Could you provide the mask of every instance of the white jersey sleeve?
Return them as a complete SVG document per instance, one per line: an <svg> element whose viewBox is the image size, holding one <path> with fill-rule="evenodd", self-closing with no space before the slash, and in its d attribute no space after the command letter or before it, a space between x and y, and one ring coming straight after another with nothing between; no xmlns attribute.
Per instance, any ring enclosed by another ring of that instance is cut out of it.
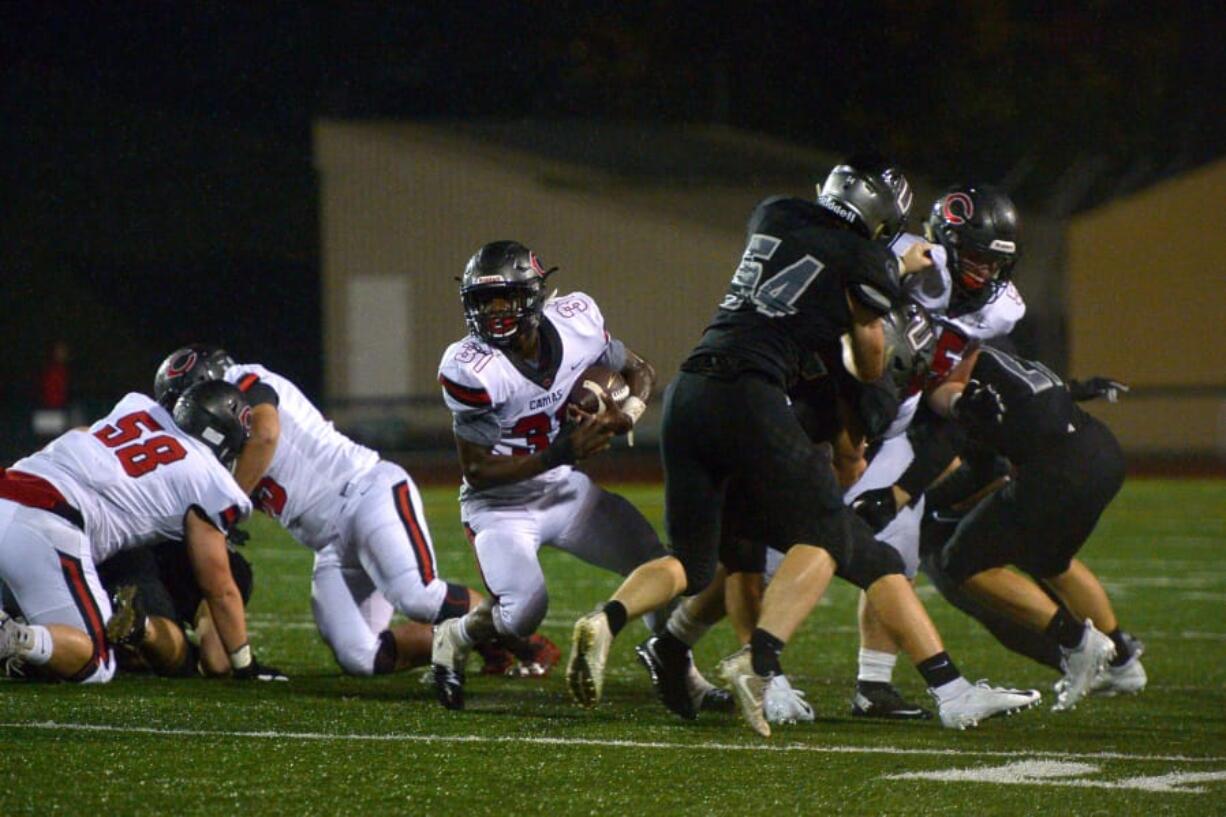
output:
<svg viewBox="0 0 1226 817"><path fill-rule="evenodd" d="M12 465L13 470L34 474L51 482L82 515L95 562L101 562L118 551L158 541L184 539L184 518L189 509L195 509L223 533L250 514L251 504L228 471L202 443L177 428L168 412L146 395L132 393L123 398L108 415L87 429L70 431L39 452Z"/></svg>
<svg viewBox="0 0 1226 817"><path fill-rule="evenodd" d="M933 262L932 266L919 272L906 276L903 280L904 293L908 298L922 306L929 312L935 314L944 314L948 309L952 291L952 281L947 265L947 258L944 248L934 244L929 252ZM925 239L912 233L902 233L890 246L891 251L901 258L908 248Z"/></svg>

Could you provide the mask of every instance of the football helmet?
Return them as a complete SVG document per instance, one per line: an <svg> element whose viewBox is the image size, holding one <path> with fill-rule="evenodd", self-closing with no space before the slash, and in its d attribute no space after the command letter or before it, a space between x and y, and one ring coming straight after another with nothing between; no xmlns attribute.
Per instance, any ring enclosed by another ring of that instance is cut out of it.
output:
<svg viewBox="0 0 1226 817"><path fill-rule="evenodd" d="M861 153L852 156L832 169L818 190L816 203L867 238L887 243L893 240L904 227L912 203L913 193L907 180L898 166L875 153Z"/></svg>
<svg viewBox="0 0 1226 817"><path fill-rule="evenodd" d="M229 354L219 347L201 344L192 344L172 352L162 363L156 372L154 386L154 397L167 411L172 411L178 398L191 386L201 381L222 379L227 368L236 364Z"/></svg>
<svg viewBox="0 0 1226 817"><path fill-rule="evenodd" d="M471 334L496 347L508 347L519 333L533 331L539 324L542 310L547 297L545 286L546 279L557 267L545 270L534 253L518 241L494 241L483 246L471 257L460 280L460 291L467 325Z"/></svg>
<svg viewBox="0 0 1226 817"><path fill-rule="evenodd" d="M881 318L885 339L886 374L902 395L906 393L910 384L915 378L924 376L931 364L936 347L936 336L928 312L920 305L907 301L895 307Z"/></svg>
<svg viewBox="0 0 1226 817"><path fill-rule="evenodd" d="M1011 277L1019 252L1019 218L1015 205L1008 195L994 186L979 184L964 184L953 187L935 201L925 225L927 239L945 248L948 268L957 294L983 304L991 300L1004 289Z"/></svg>
<svg viewBox="0 0 1226 817"><path fill-rule="evenodd" d="M174 405L172 415L177 426L206 445L223 465L231 467L249 436L251 421L251 409L245 396L237 387L223 380L204 380L191 386L180 395Z"/></svg>

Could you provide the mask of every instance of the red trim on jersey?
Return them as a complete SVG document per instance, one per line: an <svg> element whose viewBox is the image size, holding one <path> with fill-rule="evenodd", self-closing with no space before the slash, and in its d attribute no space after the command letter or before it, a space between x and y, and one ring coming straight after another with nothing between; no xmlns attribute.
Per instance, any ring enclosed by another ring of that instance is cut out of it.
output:
<svg viewBox="0 0 1226 817"><path fill-rule="evenodd" d="M492 401L487 391L483 389L467 387L455 382L440 373L438 380L446 391L450 395L456 400L466 405L474 407L483 407L492 405Z"/></svg>
<svg viewBox="0 0 1226 817"><path fill-rule="evenodd" d="M41 477L17 471L0 469L0 497L30 508L48 511L61 517L80 529L84 530L84 521L79 511L67 501L55 486Z"/></svg>
<svg viewBox="0 0 1226 817"><path fill-rule="evenodd" d="M407 531L415 553L422 582L427 585L436 578L434 560L428 543L415 515L407 481L403 481L393 486L393 496L398 513Z"/></svg>
<svg viewBox="0 0 1226 817"><path fill-rule="evenodd" d="M239 390L243 392L246 392L260 380L259 376L254 373L249 373L238 380L236 385Z"/></svg>
<svg viewBox="0 0 1226 817"><path fill-rule="evenodd" d="M108 661L109 651L103 619L99 606L86 581L81 561L66 554L57 552L63 573L71 596L82 617L94 648L93 655L85 667L73 676L73 680L83 680L93 673L100 664Z"/></svg>

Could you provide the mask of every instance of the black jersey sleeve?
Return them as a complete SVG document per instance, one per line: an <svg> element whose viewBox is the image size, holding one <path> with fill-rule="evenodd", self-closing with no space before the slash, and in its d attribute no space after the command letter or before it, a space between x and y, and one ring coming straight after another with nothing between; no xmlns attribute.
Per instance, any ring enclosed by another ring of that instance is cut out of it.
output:
<svg viewBox="0 0 1226 817"><path fill-rule="evenodd" d="M900 261L884 246L875 242L862 242L853 263L847 271L846 286L860 304L878 314L886 314L902 296Z"/></svg>

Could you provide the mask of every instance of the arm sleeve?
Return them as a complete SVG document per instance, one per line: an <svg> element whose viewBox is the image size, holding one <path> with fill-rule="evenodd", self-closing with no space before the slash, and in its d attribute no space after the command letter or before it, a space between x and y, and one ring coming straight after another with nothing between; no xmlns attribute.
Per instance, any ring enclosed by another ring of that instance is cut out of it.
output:
<svg viewBox="0 0 1226 817"><path fill-rule="evenodd" d="M896 484L914 498L918 498L944 471L957 455L962 433L955 423L943 420L924 408L920 408L925 414L908 428L908 436L914 452L913 460Z"/></svg>
<svg viewBox="0 0 1226 817"><path fill-rule="evenodd" d="M600 365L617 372L622 371L626 364L626 348L623 342L613 337L609 337L604 350L597 362Z"/></svg>
<svg viewBox="0 0 1226 817"><path fill-rule="evenodd" d="M453 431L456 436L469 442L492 447L501 439L501 426L497 417L492 411L469 411L453 411Z"/></svg>
<svg viewBox="0 0 1226 817"><path fill-rule="evenodd" d="M852 269L848 273L846 281L847 287L854 297L865 307L878 314L886 314L901 297L900 270L900 260L880 244L865 242L856 254Z"/></svg>
<svg viewBox="0 0 1226 817"><path fill-rule="evenodd" d="M266 404L275 407L279 406L279 398L277 393L273 387L262 381L258 381L249 387L245 393L249 403L253 407Z"/></svg>

